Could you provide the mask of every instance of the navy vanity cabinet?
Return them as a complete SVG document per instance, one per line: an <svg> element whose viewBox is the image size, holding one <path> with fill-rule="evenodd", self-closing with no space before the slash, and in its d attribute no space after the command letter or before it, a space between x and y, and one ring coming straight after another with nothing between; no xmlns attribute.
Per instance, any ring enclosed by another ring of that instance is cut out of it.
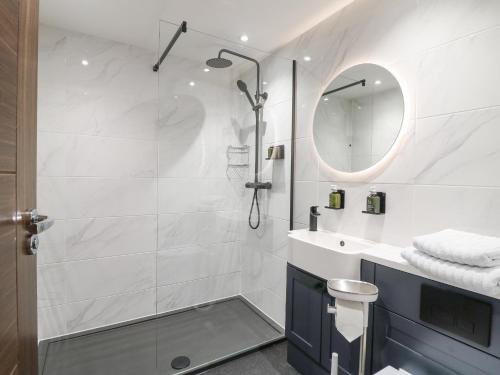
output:
<svg viewBox="0 0 500 375"><path fill-rule="evenodd" d="M498 353L500 341L500 301L494 299L380 265L362 261L363 266L374 268L373 281L379 289L379 299L374 303L371 326L372 330L372 372L374 373L390 365L396 368L401 368L414 375L500 375L500 357ZM462 315L448 308L448 297L455 295L489 306L492 313L489 319L482 319L481 309L474 308L475 304L468 304L466 309L474 309L475 314ZM490 327L490 318L492 327L487 330L492 333L487 344L481 345L468 338L479 339L485 326ZM435 290L442 299L427 305L423 298L429 289ZM422 313L428 308L432 308L432 312L437 317L438 325L422 320ZM456 332L462 332L461 336ZM442 327L452 327L447 329Z"/></svg>
<svg viewBox="0 0 500 375"><path fill-rule="evenodd" d="M285 325L286 335L289 341L308 356L318 362L320 361L321 327L322 300L325 287L324 281L288 265L287 272L286 323Z"/></svg>
<svg viewBox="0 0 500 375"><path fill-rule="evenodd" d="M288 341L288 362L303 375L330 375L331 361L331 353L336 351L339 355L339 375L356 375L358 370L359 348L359 339L350 344L336 329L333 315L327 313L327 304L334 305L334 299L330 297L326 289L326 281L294 267L288 264L287 271L286 333Z"/></svg>
<svg viewBox="0 0 500 375"><path fill-rule="evenodd" d="M373 358L372 367L374 373L390 365L396 368L401 368L413 375L492 375L500 374L500 362L497 358L450 338L435 331L378 306L374 306Z"/></svg>

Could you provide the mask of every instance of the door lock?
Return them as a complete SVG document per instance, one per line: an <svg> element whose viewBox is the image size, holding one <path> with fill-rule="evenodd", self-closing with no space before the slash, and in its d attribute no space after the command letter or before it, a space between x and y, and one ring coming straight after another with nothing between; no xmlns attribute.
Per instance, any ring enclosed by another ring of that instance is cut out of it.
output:
<svg viewBox="0 0 500 375"><path fill-rule="evenodd" d="M34 234L28 237L28 245L29 251L31 255L36 255L38 251L39 247L39 239L38 235Z"/></svg>

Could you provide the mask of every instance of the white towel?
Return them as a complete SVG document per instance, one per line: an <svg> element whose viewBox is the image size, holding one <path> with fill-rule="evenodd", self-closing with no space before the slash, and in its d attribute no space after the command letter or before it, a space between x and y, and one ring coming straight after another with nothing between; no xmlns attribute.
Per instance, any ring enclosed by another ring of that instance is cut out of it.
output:
<svg viewBox="0 0 500 375"><path fill-rule="evenodd" d="M429 275L442 280L447 281L455 285L463 287L464 289L473 290L480 293L495 294L500 293L500 267L487 267L489 268L470 266L450 262L435 258L413 248L405 248L401 255L405 259L416 268Z"/></svg>
<svg viewBox="0 0 500 375"><path fill-rule="evenodd" d="M500 238L484 236L476 234L447 229L436 233L421 236L413 238L413 244L415 248L431 256L449 261L473 266L486 267L491 267L500 265Z"/></svg>

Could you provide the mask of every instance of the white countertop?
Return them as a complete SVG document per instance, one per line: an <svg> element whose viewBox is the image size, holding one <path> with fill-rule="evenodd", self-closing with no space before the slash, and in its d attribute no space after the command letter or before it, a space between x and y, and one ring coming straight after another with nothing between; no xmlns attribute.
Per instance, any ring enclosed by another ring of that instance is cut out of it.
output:
<svg viewBox="0 0 500 375"><path fill-rule="evenodd" d="M357 239L361 242L370 243L370 247L359 250L359 254L360 258L375 263L425 278L474 292L494 298L500 299L500 293L496 294L490 294L475 290L451 283L448 281L436 278L422 272L408 263L401 255L403 248L395 246L367 241L362 239ZM322 231L325 233L331 233L336 238L344 237L352 240L353 237L338 233ZM309 231L306 229L300 229L302 230L290 231L289 234L289 238L294 238L294 234L298 233L301 231ZM316 276L325 278L321 274ZM294 264L292 260L290 263Z"/></svg>

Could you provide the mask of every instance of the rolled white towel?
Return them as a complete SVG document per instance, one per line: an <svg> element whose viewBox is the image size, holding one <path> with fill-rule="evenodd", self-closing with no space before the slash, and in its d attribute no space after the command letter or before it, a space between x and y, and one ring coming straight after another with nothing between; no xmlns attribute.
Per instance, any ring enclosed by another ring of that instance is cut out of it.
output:
<svg viewBox="0 0 500 375"><path fill-rule="evenodd" d="M416 237L412 240L415 248L431 256L449 261L473 266L486 267L492 267L500 265L500 238L486 236L465 232L448 229L435 233Z"/></svg>
<svg viewBox="0 0 500 375"><path fill-rule="evenodd" d="M414 267L429 275L441 280L446 281L458 286L481 293L492 294L496 295L500 293L500 267L478 267L449 262L433 257L413 248L405 248L401 255L405 259Z"/></svg>

